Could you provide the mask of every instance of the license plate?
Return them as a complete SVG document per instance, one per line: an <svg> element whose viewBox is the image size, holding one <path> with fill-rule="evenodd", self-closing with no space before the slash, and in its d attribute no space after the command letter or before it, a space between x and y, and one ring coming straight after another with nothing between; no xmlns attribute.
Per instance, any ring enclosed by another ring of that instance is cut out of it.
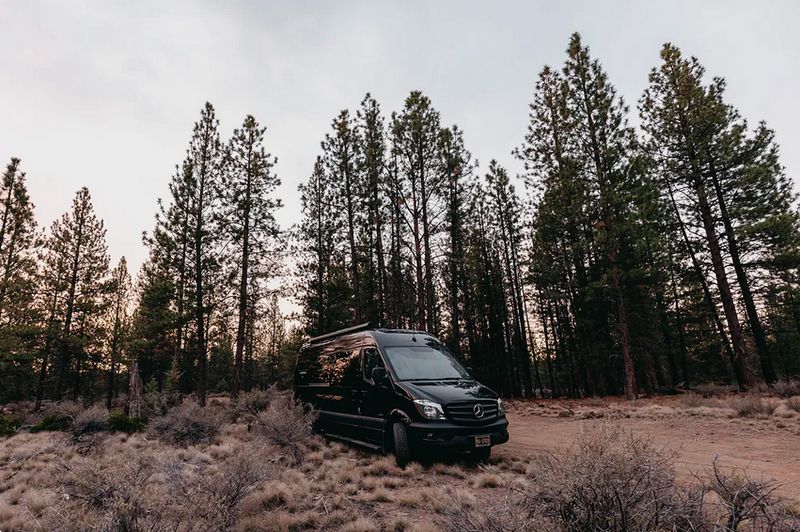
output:
<svg viewBox="0 0 800 532"><path fill-rule="evenodd" d="M487 447L491 445L491 435L481 435L473 437L475 441L474 443L475 447Z"/></svg>

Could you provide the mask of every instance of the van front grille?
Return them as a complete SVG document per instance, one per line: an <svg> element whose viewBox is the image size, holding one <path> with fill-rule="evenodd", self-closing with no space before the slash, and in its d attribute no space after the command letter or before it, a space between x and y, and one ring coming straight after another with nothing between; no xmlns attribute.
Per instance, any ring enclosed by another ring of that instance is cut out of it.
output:
<svg viewBox="0 0 800 532"><path fill-rule="evenodd" d="M465 423L472 423L476 424L491 421L497 418L498 414L497 409L497 402L494 400L482 400L480 401L474 401L450 403L445 408L448 415L453 421Z"/></svg>

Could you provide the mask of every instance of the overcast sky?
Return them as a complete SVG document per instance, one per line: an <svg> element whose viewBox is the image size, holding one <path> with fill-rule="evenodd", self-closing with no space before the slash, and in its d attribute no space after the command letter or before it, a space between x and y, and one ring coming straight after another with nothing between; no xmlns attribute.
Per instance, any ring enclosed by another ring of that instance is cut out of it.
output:
<svg viewBox="0 0 800 532"><path fill-rule="evenodd" d="M537 74L544 64L561 66L570 33L579 31L622 95L634 108L665 40L700 58L710 74L728 78L728 98L752 123L763 119L776 130L787 172L795 178L800 172L800 29L800 2L668 1L421 2L301 2L149 2L0 0L0 159L22 158L39 223L45 227L67 209L77 188L88 185L97 211L105 221L113 261L125 254L135 272L146 256L140 233L151 228L157 198L166 195L169 176L182 156L204 101L215 104L225 138L249 112L268 128L266 139L283 183L279 193L286 205L278 217L285 227L299 219L297 185L310 174L320 141L341 108L355 108L369 90L388 113L399 108L408 92L419 88L429 96L447 124L457 123L465 132L466 143L485 169L492 157L515 171L519 169L509 152L520 143L527 124L527 106Z"/></svg>

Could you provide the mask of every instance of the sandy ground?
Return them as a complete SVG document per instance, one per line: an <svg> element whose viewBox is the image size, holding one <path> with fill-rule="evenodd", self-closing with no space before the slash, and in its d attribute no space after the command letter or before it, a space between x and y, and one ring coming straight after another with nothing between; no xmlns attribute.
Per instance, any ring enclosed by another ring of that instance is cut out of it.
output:
<svg viewBox="0 0 800 532"><path fill-rule="evenodd" d="M717 456L721 466L743 470L753 478L773 479L779 482L778 493L791 498L800 498L800 417L789 412L776 411L775 415L756 418L739 418L723 408L684 408L676 397L650 400L639 400L630 405L594 400L589 404L542 401L519 402L509 407L510 441L495 450L496 455L512 458L522 458L569 447L582 430L609 424L651 439L655 445L675 452L678 474L689 479L693 473L705 471Z"/></svg>

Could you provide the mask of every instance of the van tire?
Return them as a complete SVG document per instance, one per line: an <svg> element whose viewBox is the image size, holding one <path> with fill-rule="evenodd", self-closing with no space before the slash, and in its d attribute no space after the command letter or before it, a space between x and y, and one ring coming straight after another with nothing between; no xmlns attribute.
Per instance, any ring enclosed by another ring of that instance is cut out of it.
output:
<svg viewBox="0 0 800 532"><path fill-rule="evenodd" d="M397 466L403 468L411 461L410 451L408 442L407 431L405 424L401 422L397 422L392 425L393 443L393 447Z"/></svg>

